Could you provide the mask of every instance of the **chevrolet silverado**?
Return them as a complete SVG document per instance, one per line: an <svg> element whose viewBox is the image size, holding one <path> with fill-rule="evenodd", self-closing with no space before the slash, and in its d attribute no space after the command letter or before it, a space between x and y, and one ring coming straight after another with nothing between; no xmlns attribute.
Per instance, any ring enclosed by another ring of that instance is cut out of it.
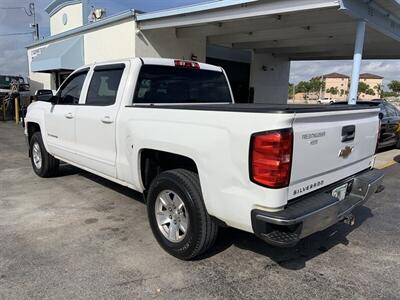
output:
<svg viewBox="0 0 400 300"><path fill-rule="evenodd" d="M226 74L220 67L184 60L145 58L134 58L125 60L87 65L73 72L60 87L53 97L36 101L28 107L25 128L33 170L40 177L56 176L60 160L140 192L145 196L149 221L156 240L170 254L184 260L192 259L208 250L215 242L219 226L229 226L253 233L264 241L273 245L287 247L295 245L303 238L341 221L353 220L352 210L363 203L374 193L380 190L383 178L383 172L373 169L379 129L379 108L357 105L329 106L307 105L235 104Z"/></svg>

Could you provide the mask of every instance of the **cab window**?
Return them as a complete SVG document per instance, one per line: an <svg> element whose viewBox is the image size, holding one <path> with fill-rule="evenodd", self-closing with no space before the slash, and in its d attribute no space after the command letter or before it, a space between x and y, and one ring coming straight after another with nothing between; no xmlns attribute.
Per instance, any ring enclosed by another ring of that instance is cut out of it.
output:
<svg viewBox="0 0 400 300"><path fill-rule="evenodd" d="M117 94L121 79L125 66L124 64L119 64L117 65L108 65L96 67L93 74L89 87L85 105L100 106L107 106L115 104Z"/></svg>
<svg viewBox="0 0 400 300"><path fill-rule="evenodd" d="M60 89L58 93L59 98L58 100L58 104L65 105L71 105L78 104L82 88L86 78L88 71L86 70L81 72L80 72L73 75L67 79Z"/></svg>

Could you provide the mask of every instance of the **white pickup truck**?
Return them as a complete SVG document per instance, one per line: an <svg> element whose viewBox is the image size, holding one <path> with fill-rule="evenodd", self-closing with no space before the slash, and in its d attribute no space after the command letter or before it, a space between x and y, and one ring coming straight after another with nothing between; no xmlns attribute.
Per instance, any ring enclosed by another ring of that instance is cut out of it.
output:
<svg viewBox="0 0 400 300"><path fill-rule="evenodd" d="M135 58L85 66L73 72L50 100L37 101L29 106L25 125L33 171L42 178L56 175L60 160L143 193L146 199L148 216L152 231L160 245L169 253L181 259L191 259L209 249L215 241L219 226L229 226L253 233L268 243L279 246L293 246L302 238L344 220L353 220L352 210L363 203L381 187L383 172L373 169L379 126L378 109L365 106L350 106L235 104L224 70L219 67L196 62L168 59Z"/></svg>

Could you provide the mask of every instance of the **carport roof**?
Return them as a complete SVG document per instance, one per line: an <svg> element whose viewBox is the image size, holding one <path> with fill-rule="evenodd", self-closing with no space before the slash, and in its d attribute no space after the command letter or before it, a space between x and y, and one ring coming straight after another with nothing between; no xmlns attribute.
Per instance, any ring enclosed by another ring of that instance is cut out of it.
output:
<svg viewBox="0 0 400 300"><path fill-rule="evenodd" d="M275 55L288 57L293 60L351 59L353 55L356 25L359 20L367 20L367 30L364 51L364 58L375 59L400 59L400 1L395 0L366 1L360 0L231 0L217 1L168 10L137 15L138 28L143 31L174 27L178 38L199 37L206 37L209 45L214 45L242 49L249 49L259 52L271 53Z"/></svg>
<svg viewBox="0 0 400 300"><path fill-rule="evenodd" d="M201 12L215 9L219 9L231 6L240 5L244 5L252 2L256 2L260 0L218 0L214 1L210 1L198 4L196 4L174 8L145 13L138 15L137 20L140 21L176 16L184 14Z"/></svg>

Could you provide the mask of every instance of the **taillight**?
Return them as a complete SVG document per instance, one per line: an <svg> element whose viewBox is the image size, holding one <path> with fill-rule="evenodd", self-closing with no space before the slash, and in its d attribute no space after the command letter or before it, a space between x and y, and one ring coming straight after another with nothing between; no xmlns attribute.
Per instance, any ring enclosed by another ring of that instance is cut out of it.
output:
<svg viewBox="0 0 400 300"><path fill-rule="evenodd" d="M175 66L178 67L189 68L200 69L200 67L199 63L192 61L176 60L175 61Z"/></svg>
<svg viewBox="0 0 400 300"><path fill-rule="evenodd" d="M271 188L282 188L289 185L291 169L292 150L293 142L293 134L292 129L284 129L282 130L278 130L254 134L251 139L250 152L250 177L253 182Z"/></svg>

